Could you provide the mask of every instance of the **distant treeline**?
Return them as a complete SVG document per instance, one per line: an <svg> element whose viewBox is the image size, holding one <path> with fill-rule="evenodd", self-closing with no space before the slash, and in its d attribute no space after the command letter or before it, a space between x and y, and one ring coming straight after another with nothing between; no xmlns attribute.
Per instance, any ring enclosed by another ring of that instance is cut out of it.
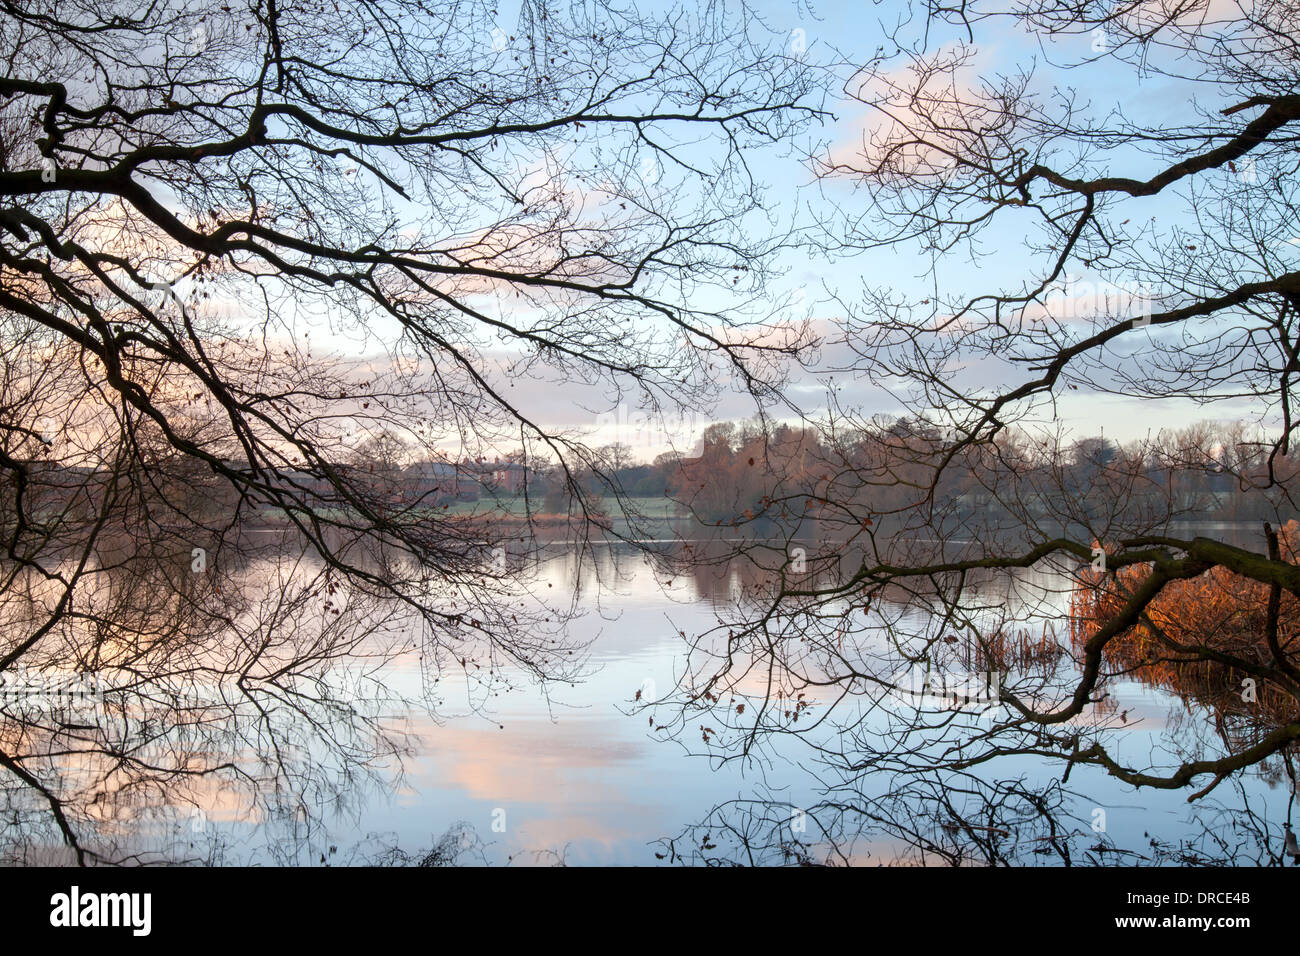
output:
<svg viewBox="0 0 1300 956"><path fill-rule="evenodd" d="M1065 512L1086 523L1098 512L1144 510L1154 515L1232 521L1296 517L1289 495L1298 488L1300 453L1277 454L1270 439L1241 425L1208 422L1123 445L1100 436L1070 440L1005 429L993 440L968 441L958 432L910 419L894 419L828 435L822 428L726 421L707 426L693 456L670 452L639 462L632 447L616 444L593 450L588 462L567 467L514 452L496 460L408 461L408 449L375 442L373 455L361 449L349 463L330 466L355 494L384 509L446 508L458 501L518 500L526 495L532 513L567 513L578 493L615 511L617 498L671 499L680 515L723 526L811 520L855 526L926 507L942 517L1032 518ZM126 478L92 467L68 468L52 462L28 462L24 502L35 513L94 516L103 491ZM328 477L306 468L261 469L252 502L275 506L277 489L291 490L311 507L348 509L356 501L338 493ZM189 462L182 475L160 470L150 487L172 499L188 498L196 512L230 511L236 503L220 478ZM232 460L225 465L247 474L247 464Z"/></svg>
<svg viewBox="0 0 1300 956"><path fill-rule="evenodd" d="M649 462L636 462L626 446L607 446L601 453L610 466L600 476L590 469L577 478L586 491L599 495L610 483L622 494L634 497L668 496L700 520L723 524L812 516L822 520L860 521L864 515L898 514L921 505L951 514L1025 515L1061 511L1063 506L1084 509L1142 509L1175 517L1236 521L1270 518L1289 511L1287 492L1296 490L1300 453L1274 454L1271 438L1242 424L1206 422L1123 445L1100 436L1071 440L1008 429L992 440L965 441L961 433L914 420L896 418L832 436L811 427L724 422L706 428L699 455L661 454ZM536 476L558 509L564 485L550 469L540 469Z"/></svg>

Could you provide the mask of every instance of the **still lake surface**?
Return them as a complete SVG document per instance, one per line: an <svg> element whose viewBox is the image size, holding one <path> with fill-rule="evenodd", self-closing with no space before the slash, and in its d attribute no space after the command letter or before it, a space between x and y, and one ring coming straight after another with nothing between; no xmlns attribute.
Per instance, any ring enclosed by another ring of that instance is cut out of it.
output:
<svg viewBox="0 0 1300 956"><path fill-rule="evenodd" d="M340 773L301 801L300 812L272 821L220 790L209 793L198 815L179 810L161 824L156 811L120 821L126 841L151 855L219 864L340 865L375 862L396 847L414 859L456 828L477 836L463 863L655 865L664 840L701 821L719 804L761 792L797 807L812 806L822 795L798 747L757 763L719 762L651 733L645 713L629 713L638 689L648 698L666 695L682 672L685 645L681 635L702 632L715 623L715 610L740 583L725 567L706 575L669 575L640 551L615 543L581 557L578 550L552 547L532 570L534 583L573 593L581 613L568 626L571 637L590 644L582 680L543 692L527 681L487 701L485 710L469 706L471 690L449 678L438 686L439 706L395 706L379 715L385 726L411 734L403 757L377 757L363 774ZM1089 768L1075 768L1069 786L1087 797L1072 810L1085 821L1095 807L1105 808L1107 836L1118 846L1141 848L1150 836L1174 842L1197 831L1197 810L1181 791L1136 790ZM1128 717L1117 754L1144 757L1167 750L1171 725L1208 724L1213 716L1193 702L1134 680L1110 685ZM378 679L396 694L418 702L428 690L418 657L412 653L386 663ZM1287 789L1252 776L1245 779L1246 793L1276 821L1290 813ZM1061 765L1016 756L996 763L999 778L1060 779ZM894 848L869 844L855 848L855 863L889 862Z"/></svg>

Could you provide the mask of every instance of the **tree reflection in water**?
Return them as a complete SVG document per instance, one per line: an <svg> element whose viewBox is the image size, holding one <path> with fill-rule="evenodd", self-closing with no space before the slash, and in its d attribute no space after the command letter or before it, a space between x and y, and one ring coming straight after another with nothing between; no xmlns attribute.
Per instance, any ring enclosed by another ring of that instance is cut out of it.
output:
<svg viewBox="0 0 1300 956"><path fill-rule="evenodd" d="M276 864L334 862L320 823L325 815L357 814L376 793L393 788L413 747L405 716L414 705L436 710L439 677L462 663L472 699L481 701L510 683L491 643L433 638L407 602L341 577L295 536L266 528L241 529L212 545L201 573L186 540L160 556L103 538L82 560L11 571L0 609L9 664L0 693L0 763L9 771L0 783L0 854L7 863L246 862L260 853ZM576 649L552 624L531 618L524 601L503 601L472 613L513 616L552 651ZM382 668L402 655L419 656L426 685L404 693L388 684ZM377 553L362 559L391 586L420 586L415 568ZM349 857L375 861L393 848L378 843L349 848ZM443 595L437 605L472 610L473 604ZM43 639L25 648L17 638L35 633ZM574 672L581 665L567 662L550 675Z"/></svg>
<svg viewBox="0 0 1300 956"><path fill-rule="evenodd" d="M718 764L740 762L768 776L773 765L798 765L819 797L799 804L775 786L721 805L659 846L659 859L688 864L1184 864L1291 865L1282 844L1295 802L1295 730L1300 699L1285 669L1294 656L1295 597L1285 593L1271 611L1270 587L1221 567L1163 589L1131 627L1107 633L1095 678L1087 663L1098 631L1115 619L1152 571L1136 564L1108 576L1087 567L1050 559L1016 571L980 567L854 582L853 573L876 562L870 548L807 534L781 538L721 536L660 557L664 575L692 574L717 608L718 627L687 639L689 665L674 692L637 707L650 714L655 732ZM1094 788L1106 775L1132 788L1126 804L1141 804L1150 788L1185 790L1188 799L1187 831L1174 841L1145 831L1140 841L1112 837ZM1168 717L1140 714L1132 700L1142 687L1170 696ZM1087 693L1078 714L1059 720L1084 685ZM801 575L790 569L796 548L809 556ZM879 540L879 548L915 547L915 541ZM1283 534L1281 559L1295 560ZM993 686L992 701L971 690Z"/></svg>

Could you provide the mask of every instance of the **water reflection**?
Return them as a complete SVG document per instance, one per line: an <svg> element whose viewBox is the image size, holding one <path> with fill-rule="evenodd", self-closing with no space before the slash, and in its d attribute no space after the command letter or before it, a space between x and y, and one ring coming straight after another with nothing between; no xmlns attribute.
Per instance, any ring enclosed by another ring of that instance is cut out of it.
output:
<svg viewBox="0 0 1300 956"><path fill-rule="evenodd" d="M663 843L663 858L688 863L976 862L981 863L1288 862L1285 840L1295 801L1296 694L1270 669L1257 670L1271 688L1241 707L1240 648L1224 643L1223 624L1199 619L1191 590L1169 589L1159 652L1187 658L1171 668L1141 657L1123 634L1098 657L1092 632L1080 628L1078 597L1094 591L1099 580L1085 564L1038 560L1032 567L932 572L902 587L886 574L884 587L843 573L843 554L794 576L788 540L785 565L763 567L713 629L692 639L667 735L719 759L743 762L799 757L820 789L817 800L804 804L776 790L725 802ZM1230 618L1262 614L1267 590L1217 568L1210 583L1193 577L1182 583L1210 594L1204 602ZM1149 574L1135 567L1117 598L1121 607ZM1295 639L1288 595L1282 602L1281 646ZM978 554L980 542L942 541L940 554L969 545ZM1000 687L1001 707L991 707L980 686ZM1157 627L1158 602L1138 621L1142 628ZM851 571L878 563L853 553L846 564ZM1194 622L1171 641L1172 620ZM1108 608L1096 621L1118 620L1118 608ZM1264 627L1252 637L1262 654ZM1261 592L1236 599L1240 586Z"/></svg>
<svg viewBox="0 0 1300 956"><path fill-rule="evenodd" d="M97 686L78 697L9 688L0 711L0 756L7 770L0 799L0 852L7 863L171 862L290 865L500 863L1114 862L1263 861L1291 802L1285 769L1244 777L1203 807L1188 810L1182 793L1137 793L1091 768L1078 767L1066 781L1022 736L1019 753L996 765L937 762L934 749L903 748L909 774L879 764L852 771L817 759L818 748L845 747L842 730L821 722L836 686L792 683L762 745L745 749L744 695L771 691L757 672L729 685L733 727L688 716L671 700L685 673L684 639L711 632L736 604L771 588L787 546L750 539L742 559L727 540L700 535L646 552L621 544L582 548L555 542L528 560L520 593L560 594L573 613L542 639L573 652L563 679L538 688L528 664L477 651L490 677L441 665L451 649L426 643L418 616L399 601L341 589L320 559L278 540L245 550L219 580L220 593L149 586L153 576L178 570L127 561L100 596L111 608L84 621L121 621L120 629L88 639L69 630L64 645L92 654ZM1049 694L1073 676L1073 655L1035 657L1009 623L1062 615L1078 571L1037 568L1010 579L972 576L962 584L986 593L984 619L1003 623L1005 642L940 644L947 663L965 668L1001 667L1019 693ZM1231 713L1191 686L1116 676L1098 706L1063 731L1121 734L1120 755L1164 749L1190 752L1231 727ZM810 645L799 659L809 667L851 666L866 674L904 631L932 622L942 581L929 590L889 592L856 613L858 624L833 649ZM891 725L878 685L849 724L850 744L878 752ZM933 747L941 749L981 718L943 711L932 715ZM812 573L834 579L861 558L841 549L824 562L810 546ZM1096 830L1095 809L1106 810L1106 827Z"/></svg>

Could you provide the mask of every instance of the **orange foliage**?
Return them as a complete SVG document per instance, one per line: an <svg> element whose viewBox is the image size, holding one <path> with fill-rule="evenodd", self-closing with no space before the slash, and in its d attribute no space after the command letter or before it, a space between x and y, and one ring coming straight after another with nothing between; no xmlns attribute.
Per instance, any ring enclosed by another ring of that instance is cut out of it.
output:
<svg viewBox="0 0 1300 956"><path fill-rule="evenodd" d="M1216 567L1197 578L1169 582L1146 608L1146 620L1118 635L1105 647L1104 658L1108 672L1124 671L1144 681L1186 695L1192 695L1227 704L1240 700L1241 676L1222 663L1200 660L1192 648L1204 647L1266 666L1273 664L1265 635L1270 587L1220 567ZM1127 566L1112 576L1095 573L1071 595L1071 639L1078 654L1103 623L1119 613L1130 595L1150 573L1149 565ZM1300 601L1284 590L1279 608L1278 644L1293 663L1300 655ZM1266 685L1258 688L1260 709L1285 720L1296 710L1296 700ZM1295 564L1300 553L1300 523L1291 520L1278 532L1282 558Z"/></svg>

